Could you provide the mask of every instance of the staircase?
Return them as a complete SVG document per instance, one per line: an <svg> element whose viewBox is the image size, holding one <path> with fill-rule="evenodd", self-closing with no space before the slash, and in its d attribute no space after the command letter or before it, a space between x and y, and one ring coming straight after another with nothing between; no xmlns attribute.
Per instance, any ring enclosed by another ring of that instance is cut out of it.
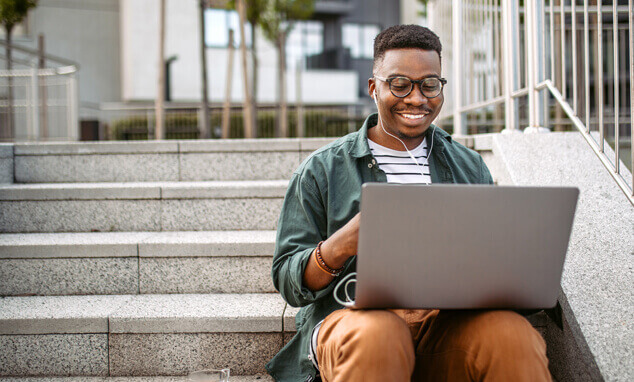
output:
<svg viewBox="0 0 634 382"><path fill-rule="evenodd" d="M173 382L193 370L230 367L233 382L271 381L264 371L264 364L293 336L295 308L287 307L271 285L270 272L276 224L288 179L293 171L308 154L331 139L268 139L264 140L0 144L0 297L0 335L0 381L48 381ZM580 136L574 133L540 135L485 135L461 139L481 153L498 184L579 186L581 194L562 281L563 331L542 313L528 318L546 339L552 374L558 381L629 380L632 374L631 349L631 271L632 226L634 215L631 205Z"/></svg>
<svg viewBox="0 0 634 382"><path fill-rule="evenodd" d="M0 314L0 377L61 376L131 377L136 376L179 376L198 369L229 367L238 381L269 380L263 365L293 336L295 309L288 308L272 286L270 271L277 222L288 179L303 158L330 139L269 139L265 140L88 143L4 144L0 148L0 272Z"/></svg>

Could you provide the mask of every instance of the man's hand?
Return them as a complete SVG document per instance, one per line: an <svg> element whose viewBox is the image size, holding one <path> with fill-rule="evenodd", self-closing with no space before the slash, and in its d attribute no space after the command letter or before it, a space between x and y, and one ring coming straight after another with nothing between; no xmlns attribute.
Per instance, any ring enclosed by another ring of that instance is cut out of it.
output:
<svg viewBox="0 0 634 382"><path fill-rule="evenodd" d="M321 246L321 253L324 260L330 267L336 269L342 267L349 258L357 254L360 216L360 211L347 223L327 239Z"/></svg>
<svg viewBox="0 0 634 382"><path fill-rule="evenodd" d="M352 219L327 239L323 243L321 247L321 255L324 261L330 268L337 269L342 267L349 258L357 254L360 213L357 213ZM325 272L317 266L315 259L315 253L313 252L304 272L303 279L305 286L314 291L321 290L331 283L334 277Z"/></svg>

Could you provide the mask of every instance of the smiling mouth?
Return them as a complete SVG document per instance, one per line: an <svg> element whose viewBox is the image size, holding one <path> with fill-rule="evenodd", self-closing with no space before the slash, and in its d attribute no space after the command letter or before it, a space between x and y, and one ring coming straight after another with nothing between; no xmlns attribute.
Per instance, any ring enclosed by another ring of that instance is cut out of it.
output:
<svg viewBox="0 0 634 382"><path fill-rule="evenodd" d="M429 112L424 112L422 113L413 114L405 113L397 113L401 116L407 119L412 120L419 120L423 118L429 114Z"/></svg>

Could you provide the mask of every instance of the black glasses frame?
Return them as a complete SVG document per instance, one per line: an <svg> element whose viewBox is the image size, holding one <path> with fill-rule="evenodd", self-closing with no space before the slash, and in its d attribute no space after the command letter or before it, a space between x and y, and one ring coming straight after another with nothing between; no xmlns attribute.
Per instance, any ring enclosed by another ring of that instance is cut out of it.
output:
<svg viewBox="0 0 634 382"><path fill-rule="evenodd" d="M430 77L419 80L412 80L406 77L400 76L392 77L388 78L384 78L377 76L373 77L377 79L388 83L390 88L391 93L396 97L400 98L404 98L411 94L415 84L419 84L419 88L422 94L427 98L436 98L441 94L443 89L447 82L448 81L444 78ZM399 79L405 79L410 81L410 88L408 92L404 95L396 95L392 89L392 80ZM434 79L439 80L441 85L439 90L437 94L433 96L427 96L423 89L423 83L429 79Z"/></svg>

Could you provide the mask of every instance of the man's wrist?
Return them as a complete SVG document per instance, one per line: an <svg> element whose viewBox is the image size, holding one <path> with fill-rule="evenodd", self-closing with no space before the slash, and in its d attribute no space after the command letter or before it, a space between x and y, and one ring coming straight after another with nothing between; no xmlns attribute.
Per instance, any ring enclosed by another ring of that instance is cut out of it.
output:
<svg viewBox="0 0 634 382"><path fill-rule="evenodd" d="M355 254L348 254L337 245L330 240L325 240L322 244L320 248L321 255L324 260L330 267L335 269L343 267L348 259Z"/></svg>

